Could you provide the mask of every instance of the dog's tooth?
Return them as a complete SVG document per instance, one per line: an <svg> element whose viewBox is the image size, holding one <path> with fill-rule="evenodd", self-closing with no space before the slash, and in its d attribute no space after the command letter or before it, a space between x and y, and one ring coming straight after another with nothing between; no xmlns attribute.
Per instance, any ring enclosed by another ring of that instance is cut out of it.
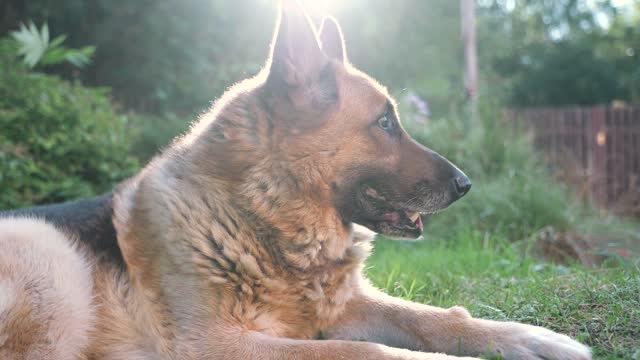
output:
<svg viewBox="0 0 640 360"><path fill-rule="evenodd" d="M419 217L420 217L420 213L418 212L413 212L415 213L411 213L409 217L410 217L410 219L414 222L416 222Z"/></svg>
<svg viewBox="0 0 640 360"><path fill-rule="evenodd" d="M384 196L380 195L375 189L369 187L365 189L365 194L370 197L373 198L381 200L385 200Z"/></svg>

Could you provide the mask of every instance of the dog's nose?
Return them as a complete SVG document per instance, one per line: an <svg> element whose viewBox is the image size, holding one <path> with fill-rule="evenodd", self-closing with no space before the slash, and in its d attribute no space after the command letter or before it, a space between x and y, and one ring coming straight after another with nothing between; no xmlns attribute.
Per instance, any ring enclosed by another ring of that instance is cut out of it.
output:
<svg viewBox="0 0 640 360"><path fill-rule="evenodd" d="M464 176L465 175L460 175L454 179L454 183L455 189L457 193L458 198L462 197L463 196L468 193L471 188L472 184L468 177Z"/></svg>

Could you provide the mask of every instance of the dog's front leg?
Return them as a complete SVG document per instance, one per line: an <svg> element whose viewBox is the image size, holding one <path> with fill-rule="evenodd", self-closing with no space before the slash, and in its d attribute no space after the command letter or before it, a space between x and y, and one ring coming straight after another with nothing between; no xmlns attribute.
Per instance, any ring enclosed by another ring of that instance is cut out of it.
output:
<svg viewBox="0 0 640 360"><path fill-rule="evenodd" d="M273 337L259 332L227 329L219 333L227 336L218 336L214 344L213 359L236 360L251 360L255 359L266 360L361 360L473 360L476 358L463 358L439 354L419 352L394 348L379 344L367 342L332 340L303 340L280 338Z"/></svg>
<svg viewBox="0 0 640 360"><path fill-rule="evenodd" d="M337 324L328 330L326 336L331 339L364 340L414 350L439 352L456 355L478 356L482 354L494 356L498 355L505 359L588 360L591 356L589 348L565 336L540 327L510 322L501 322L472 318L466 310L460 307L445 309L414 303L389 296L368 286L364 286L347 306L344 318Z"/></svg>

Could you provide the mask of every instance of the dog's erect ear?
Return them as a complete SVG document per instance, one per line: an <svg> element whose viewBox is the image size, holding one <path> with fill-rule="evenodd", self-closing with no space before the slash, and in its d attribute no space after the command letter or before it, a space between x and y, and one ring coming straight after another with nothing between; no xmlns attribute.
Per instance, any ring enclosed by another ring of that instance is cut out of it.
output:
<svg viewBox="0 0 640 360"><path fill-rule="evenodd" d="M271 65L269 79L281 79L287 84L294 87L302 85L319 73L327 63L328 59L321 49L317 37L316 31L303 7L295 0L282 0L279 20L277 25L271 52Z"/></svg>
<svg viewBox="0 0 640 360"><path fill-rule="evenodd" d="M320 35L321 47L326 55L340 62L346 62L346 53L343 35L340 26L334 18L330 17L324 17L320 30Z"/></svg>

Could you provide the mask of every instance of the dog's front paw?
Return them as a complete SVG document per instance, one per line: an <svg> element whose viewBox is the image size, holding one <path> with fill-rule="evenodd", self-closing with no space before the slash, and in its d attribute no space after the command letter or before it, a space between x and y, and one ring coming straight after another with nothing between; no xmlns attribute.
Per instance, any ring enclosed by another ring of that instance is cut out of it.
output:
<svg viewBox="0 0 640 360"><path fill-rule="evenodd" d="M490 339L490 344L487 350L493 355L497 355L506 360L514 359L523 360L591 360L591 351L587 346L583 345L567 336L540 327L516 323L501 323L494 339Z"/></svg>

